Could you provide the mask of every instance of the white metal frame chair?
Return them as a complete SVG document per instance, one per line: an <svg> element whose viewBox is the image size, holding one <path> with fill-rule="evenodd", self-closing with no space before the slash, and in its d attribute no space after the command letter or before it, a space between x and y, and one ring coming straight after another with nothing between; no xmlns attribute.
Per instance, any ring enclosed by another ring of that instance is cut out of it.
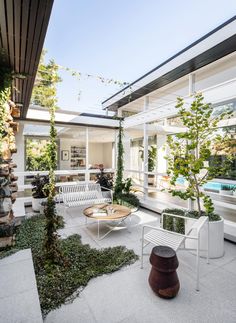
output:
<svg viewBox="0 0 236 323"><path fill-rule="evenodd" d="M176 251L180 249L194 250L196 249L185 248L185 239L192 239L197 241L196 252L197 250L196 259L196 290L199 291L199 268L200 246L200 234L202 229L204 225L207 225L207 244L206 248L207 254L207 263L209 263L209 222L208 217L202 216L198 219L191 219L195 222L190 229L186 234L181 234L164 229L160 227L156 227L148 225L144 225L142 229L142 239L141 262L141 268L143 268L143 250L147 245L151 243L157 246L162 245L171 247L172 249ZM167 215L176 218L182 218L186 221L188 218L183 216L172 214L166 213L161 214L161 222L163 225L163 217ZM145 229L150 229L146 234ZM181 248L183 244L184 248Z"/></svg>

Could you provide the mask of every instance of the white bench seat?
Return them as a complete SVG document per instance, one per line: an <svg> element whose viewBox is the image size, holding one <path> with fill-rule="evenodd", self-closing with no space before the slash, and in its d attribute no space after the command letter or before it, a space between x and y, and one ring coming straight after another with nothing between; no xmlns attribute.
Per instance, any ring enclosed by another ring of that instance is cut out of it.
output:
<svg viewBox="0 0 236 323"><path fill-rule="evenodd" d="M104 197L102 193L101 187L99 184L93 183L88 183L84 184L75 184L63 186L61 186L59 190L60 196L60 200L62 200L64 204L64 206L68 208L73 207L81 206L85 205L89 205L105 203L111 203L112 201L112 191L108 189L107 190L111 192L110 197Z"/></svg>

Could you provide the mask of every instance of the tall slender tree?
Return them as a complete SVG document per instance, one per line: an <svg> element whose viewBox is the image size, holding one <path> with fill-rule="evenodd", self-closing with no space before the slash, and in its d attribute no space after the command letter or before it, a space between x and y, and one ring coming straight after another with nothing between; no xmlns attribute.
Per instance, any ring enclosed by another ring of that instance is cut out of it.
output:
<svg viewBox="0 0 236 323"><path fill-rule="evenodd" d="M58 224L58 217L55 206L55 170L57 167L57 145L56 141L57 133L55 126L55 113L57 106L57 100L56 96L57 90L56 86L61 80L58 74L58 67L54 60L50 60L48 64L44 63L45 50L41 57L41 58L32 97L32 103L36 104L49 109L50 117L50 141L47 146L47 161L49 173L49 183L47 189L48 193L47 202L45 208L46 225L45 228L46 232L44 244L44 251L45 259L48 263L53 264L61 263L61 254L58 243L58 236L57 232Z"/></svg>
<svg viewBox="0 0 236 323"><path fill-rule="evenodd" d="M203 185L212 179L225 173L230 166L234 157L228 148L226 150L225 146L229 141L227 134L222 135L218 132L219 122L231 115L232 111L228 109L218 115L214 113L214 108L211 104L205 103L201 93L195 95L194 99L190 106L186 106L182 98L178 98L176 107L180 119L185 127L185 131L174 136L169 136L167 141L170 151L167 157L168 163L168 173L171 177L170 183L173 187L168 190L174 196L178 196L185 200L190 199L196 202L199 215L202 213L201 204L202 199L204 207L207 214L213 214L214 208L211 198L201 189ZM180 176L184 177L187 182L187 188L183 191L176 187L177 180ZM223 165L219 160L218 155L224 150L225 152L225 160Z"/></svg>

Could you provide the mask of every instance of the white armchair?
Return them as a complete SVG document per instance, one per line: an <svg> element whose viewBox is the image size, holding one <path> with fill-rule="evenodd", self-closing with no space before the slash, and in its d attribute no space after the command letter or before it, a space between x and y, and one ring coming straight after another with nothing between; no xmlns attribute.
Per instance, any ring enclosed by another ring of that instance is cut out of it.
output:
<svg viewBox="0 0 236 323"><path fill-rule="evenodd" d="M148 225L144 225L142 231L142 238L141 261L141 268L143 268L143 249L150 243L157 246L162 245L170 247L177 252L177 250L182 249L186 249L184 243L186 239L191 239L196 240L196 252L197 250L196 259L196 290L199 291L199 272L200 240L200 236L202 228L206 224L208 229L207 240L207 244L206 248L207 252L207 263L209 263L209 222L208 217L202 216L198 219L192 219L194 223L188 232L184 234L180 234L175 232L169 231L160 227L156 227ZM186 221L188 218L183 216L172 214L166 213L161 214L161 222L163 225L163 217L167 215L177 218L182 218ZM188 250L194 250L192 249L188 248ZM147 233L147 228L149 230Z"/></svg>

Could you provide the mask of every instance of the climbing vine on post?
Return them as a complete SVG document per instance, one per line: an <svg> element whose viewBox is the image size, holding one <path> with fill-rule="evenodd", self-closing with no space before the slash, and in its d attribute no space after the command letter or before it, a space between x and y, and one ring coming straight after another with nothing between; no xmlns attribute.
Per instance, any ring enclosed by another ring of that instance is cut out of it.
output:
<svg viewBox="0 0 236 323"><path fill-rule="evenodd" d="M168 190L173 196L177 196L185 200L190 199L197 202L197 209L200 216L202 212L201 207L201 200L203 200L203 205L208 216L214 212L214 207L211 198L200 189L205 183L212 179L225 173L232 161L233 157L230 152L230 148L228 144L229 140L227 135L222 135L217 131L219 122L231 115L231 111L227 109L222 114L216 114L212 105L205 103L202 94L196 94L191 105L186 107L182 98L178 98L176 108L178 111L178 115L184 126L186 128L184 132L169 136L167 141L170 151L167 157L168 163L168 174L171 178L170 183L173 187ZM180 190L175 187L179 177L184 177L187 182L187 186L184 191ZM224 150L226 159L223 165L219 160L217 155Z"/></svg>
<svg viewBox="0 0 236 323"><path fill-rule="evenodd" d="M50 117L50 141L47 145L47 161L49 173L49 183L45 189L48 193L47 202L44 211L46 219L46 224L45 228L46 232L44 244L44 253L46 264L52 265L61 263L61 252L59 247L57 230L59 221L55 206L55 171L57 167L57 145L56 141L57 133L55 125L55 113L57 106L56 92L57 92L56 86L61 80L58 74L58 67L54 61L50 60L48 64L44 64L44 56L45 52L43 52L40 62L39 69L37 76L37 82L34 88L32 98L33 103L49 109Z"/></svg>
<svg viewBox="0 0 236 323"><path fill-rule="evenodd" d="M123 142L123 134L122 119L120 119L119 122L118 144L117 147L117 168L115 184L114 191L114 198L117 199L122 194L123 186L123 173L124 169L123 160L124 151Z"/></svg>

